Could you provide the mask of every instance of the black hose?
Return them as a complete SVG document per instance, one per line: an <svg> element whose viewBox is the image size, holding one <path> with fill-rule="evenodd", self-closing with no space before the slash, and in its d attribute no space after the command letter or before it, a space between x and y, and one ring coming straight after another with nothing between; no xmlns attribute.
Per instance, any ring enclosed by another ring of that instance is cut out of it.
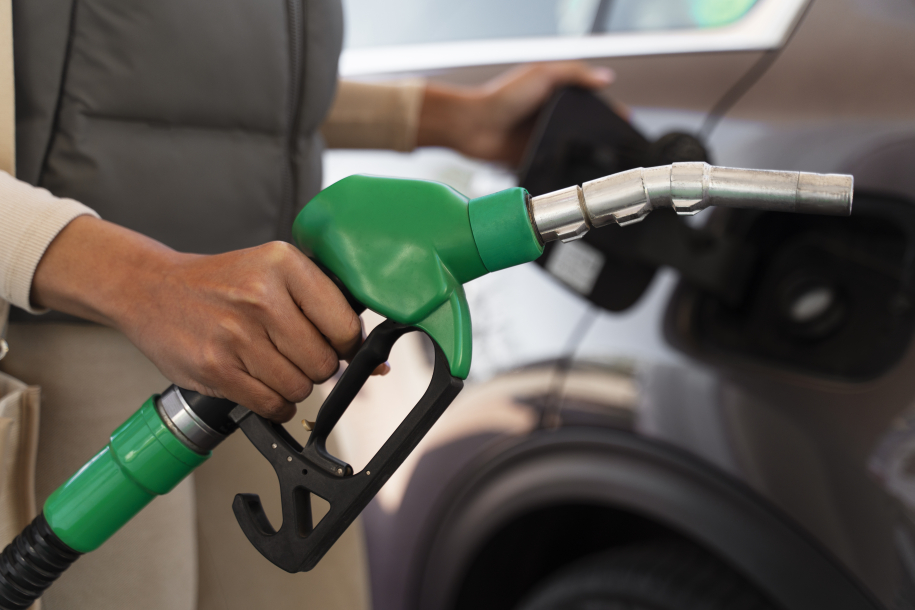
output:
<svg viewBox="0 0 915 610"><path fill-rule="evenodd" d="M43 593L81 554L68 547L51 529L42 512L0 553L0 610L24 610L33 604Z"/></svg>

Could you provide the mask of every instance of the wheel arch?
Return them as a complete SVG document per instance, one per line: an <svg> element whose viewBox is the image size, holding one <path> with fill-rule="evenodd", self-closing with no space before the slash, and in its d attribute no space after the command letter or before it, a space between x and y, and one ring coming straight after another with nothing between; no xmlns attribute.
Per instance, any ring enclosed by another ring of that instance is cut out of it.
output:
<svg viewBox="0 0 915 610"><path fill-rule="evenodd" d="M622 431L582 428L540 432L498 448L474 462L446 496L436 517L431 520L417 566L412 607L427 610L454 610L468 575L483 573L483 589L504 586L506 565L483 565L488 543L538 512L573 507L586 511L562 513L571 521L571 537L600 539L592 516L581 506L603 511L602 522L622 520L621 531L631 535L668 533L690 540L722 558L786 610L828 607L837 610L881 609L875 598L820 544L749 488L679 450ZM517 544L543 533L533 518L507 544ZM523 564L534 560L525 551L514 560ZM562 555L561 548L549 548L544 552Z"/></svg>

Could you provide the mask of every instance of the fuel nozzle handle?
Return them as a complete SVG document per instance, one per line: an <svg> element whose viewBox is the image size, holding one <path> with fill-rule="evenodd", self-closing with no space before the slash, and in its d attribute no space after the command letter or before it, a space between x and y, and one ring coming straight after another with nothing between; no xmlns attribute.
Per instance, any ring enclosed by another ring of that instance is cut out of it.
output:
<svg viewBox="0 0 915 610"><path fill-rule="evenodd" d="M713 166L706 163L688 162L650 168L637 168L532 198L531 212L535 226L544 242L556 240L570 241L584 236L590 228L615 223L622 226L640 221L655 208L671 207L680 215L692 215L710 206L846 216L851 214L853 194L853 177L849 175L742 169Z"/></svg>

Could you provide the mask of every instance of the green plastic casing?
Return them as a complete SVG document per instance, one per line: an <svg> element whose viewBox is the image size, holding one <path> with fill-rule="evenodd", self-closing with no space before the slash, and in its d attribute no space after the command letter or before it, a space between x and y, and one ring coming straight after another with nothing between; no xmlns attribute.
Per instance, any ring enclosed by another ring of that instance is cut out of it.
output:
<svg viewBox="0 0 915 610"><path fill-rule="evenodd" d="M427 332L445 352L453 376L465 379L469 372L472 350L470 314L462 285L487 273L534 260L544 251L528 212L529 195L524 189L514 188L471 200L444 184L428 181L353 175L335 183L318 194L298 215L293 226L293 238L299 247L319 260L346 285L353 295L368 308L399 323L413 325Z"/></svg>
<svg viewBox="0 0 915 610"><path fill-rule="evenodd" d="M135 413L113 432L107 445L66 482L51 494L45 502L43 512L50 527L59 538L74 550L85 553L97 548L157 496L167 493L211 455L197 453L188 448L165 426L155 408L157 396L153 396Z"/></svg>

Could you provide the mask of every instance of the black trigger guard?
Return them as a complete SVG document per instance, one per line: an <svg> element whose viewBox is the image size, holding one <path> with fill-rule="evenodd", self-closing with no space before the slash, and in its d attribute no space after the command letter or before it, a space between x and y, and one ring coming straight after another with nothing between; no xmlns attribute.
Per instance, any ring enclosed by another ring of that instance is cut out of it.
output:
<svg viewBox="0 0 915 610"><path fill-rule="evenodd" d="M271 463L279 479L282 505L283 522L278 531L274 529L264 511L259 497L254 494L237 494L232 509L241 528L252 545L271 562L289 573L308 571L315 566L417 445L463 387L463 380L451 375L448 360L434 340L435 356L433 375L427 390L403 421L361 472L354 474L351 466L326 452L326 440L331 431L376 367L387 360L394 343L405 334L421 329L387 320L370 334L320 409L309 439L304 448L292 438L282 425L271 422L241 407L233 409L231 416L252 443ZM311 493L330 503L329 511L317 525L313 524L311 512Z"/></svg>

